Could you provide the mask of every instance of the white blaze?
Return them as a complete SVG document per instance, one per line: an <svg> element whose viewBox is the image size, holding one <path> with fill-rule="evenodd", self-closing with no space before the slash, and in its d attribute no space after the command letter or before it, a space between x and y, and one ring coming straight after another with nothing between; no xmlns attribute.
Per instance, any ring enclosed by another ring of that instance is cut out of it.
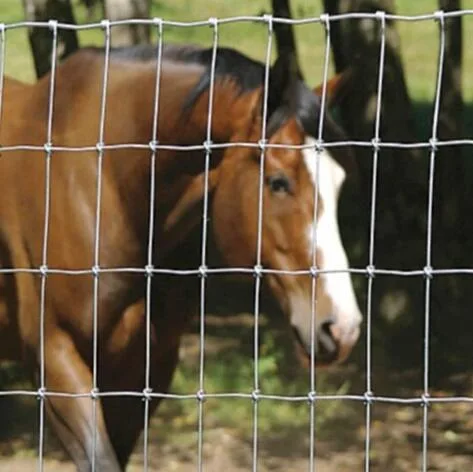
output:
<svg viewBox="0 0 473 472"><path fill-rule="evenodd" d="M326 270L338 270L345 271L349 268L347 256L341 240L337 217L338 198L341 186L345 178L345 171L330 155L327 150L323 150L318 157L315 149L304 149L303 154L306 166L312 178L313 183L318 189L318 197L322 207L321 215L316 224L315 234L312 222L307 229L309 254L311 254L315 236L317 246L316 250L321 253L323 266L319 268ZM325 290L332 303L332 313L319 313L317 317L320 323L327 316L331 314L335 315L337 324L353 327L362 319L355 296L350 274L346 272L323 274ZM306 144L315 145L315 140L307 137Z"/></svg>

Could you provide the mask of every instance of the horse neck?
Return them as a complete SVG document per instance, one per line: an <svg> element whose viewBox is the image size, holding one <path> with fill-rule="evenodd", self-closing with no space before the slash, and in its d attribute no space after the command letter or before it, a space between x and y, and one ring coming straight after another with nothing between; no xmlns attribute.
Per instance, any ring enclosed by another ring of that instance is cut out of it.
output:
<svg viewBox="0 0 473 472"><path fill-rule="evenodd" d="M110 69L109 104L107 110L110 125L105 134L105 142L127 142L145 144L156 138L160 145L202 145L207 139L209 92L204 92L191 107L186 108L186 98L201 76L204 70L200 67L163 62L158 104L158 127L156 136L152 137L155 101L156 69L152 64L141 65L129 72L130 78L126 82L123 72L120 76ZM203 172L206 154L204 149L189 151L158 148L156 155L155 207L156 211L156 228L160 227L188 187L193 178ZM142 237L146 237L148 220L136 212L136 207L149 208L150 197L149 193L151 162L149 150L133 152L133 159L128 158L130 151L123 151L123 158L112 159L117 182L126 182L121 187L125 194L122 200L130 202L130 216ZM215 85L212 110L210 139L216 143L229 142L244 119L248 121L248 97L237 93L232 84L218 81ZM217 166L223 155L223 150L213 150L210 160L211 167ZM140 93L128 94L138 85ZM124 101L131 101L133 106L125 107ZM115 100L110 100L115 95Z"/></svg>

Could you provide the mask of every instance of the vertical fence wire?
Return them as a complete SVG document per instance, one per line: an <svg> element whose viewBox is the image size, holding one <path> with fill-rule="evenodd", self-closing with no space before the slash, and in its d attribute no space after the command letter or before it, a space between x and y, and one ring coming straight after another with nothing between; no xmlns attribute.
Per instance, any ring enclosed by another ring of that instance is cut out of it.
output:
<svg viewBox="0 0 473 472"><path fill-rule="evenodd" d="M145 403L144 414L143 451L144 472L148 472L149 456L148 446L149 444L149 430L151 391L151 317L153 262L155 210L156 186L156 166L158 134L159 112L159 105L162 64L163 28L163 24L161 18L155 18L158 39L156 63L156 74L152 126L152 133L150 145L151 150L150 167L150 186L149 217L148 238L146 276L146 298L145 315L146 319L145 336L145 385L143 395L143 399Z"/></svg>
<svg viewBox="0 0 473 472"><path fill-rule="evenodd" d="M197 393L198 409L198 472L202 472L203 468L203 444L204 424L205 376L204 371L205 365L205 322L206 300L207 258L207 250L209 211L209 182L210 164L212 147L212 124L214 100L215 76L217 56L218 38L218 20L214 18L209 18L209 24L213 29L213 39L210 72L210 79L207 114L206 140L204 144L205 151L204 186L202 221L201 261L200 270L200 317L199 360L199 389Z"/></svg>
<svg viewBox="0 0 473 472"><path fill-rule="evenodd" d="M261 130L261 136L259 144L261 149L259 167L257 229L256 254L256 264L254 268L255 283L254 296L254 340L253 351L254 379L252 396L253 408L253 441L252 468L253 472L257 472L258 466L258 415L259 411L258 406L260 390L259 371L259 328L260 306L262 275L262 244L263 222L264 180L264 175L267 129L268 108L270 69L273 33L273 17L265 14L264 18L267 25L267 45L264 65L263 104Z"/></svg>
<svg viewBox="0 0 473 472"><path fill-rule="evenodd" d="M47 121L47 131L46 142L44 146L45 152L45 176L44 180L45 190L45 208L43 228L42 254L40 272L41 277L40 294L40 317L39 321L40 347L39 402L39 461L38 468L39 472L43 472L44 458L44 439L45 417L45 395L46 390L45 359L45 325L47 272L48 266L48 246L50 223L51 191L51 164L52 152L54 100L56 73L58 28L57 21L50 20L49 27L52 33L51 71L49 83L49 91Z"/></svg>
<svg viewBox="0 0 473 472"><path fill-rule="evenodd" d="M308 397L309 403L309 472L315 472L316 468L315 456L316 424L316 376L315 372L316 340L316 323L317 301L316 295L318 278L317 273L317 218L319 207L319 199L320 161L323 150L322 146L323 140L323 131L327 94L328 70L330 59L330 23L328 15L324 14L321 17L321 22L325 30L325 46L320 116L319 118L317 139L314 151L314 157L316 166L314 192L314 207L312 219L311 276L311 291L310 350L310 389Z"/></svg>
<svg viewBox="0 0 473 472"><path fill-rule="evenodd" d="M369 472L370 468L371 430L372 386L372 361L371 354L372 332L372 296L374 273L374 253L375 237L376 205L379 151L381 110L385 55L385 47L386 23L385 12L379 10L375 15L379 21L381 34L378 77L377 95L374 136L373 141L373 157L371 206L370 215L369 256L368 266L367 270L368 276L367 310L366 359L366 411L365 426L366 430L365 441L365 472Z"/></svg>
<svg viewBox="0 0 473 472"><path fill-rule="evenodd" d="M92 454L92 472L96 471L97 461L96 453L97 451L97 405L99 389L98 384L98 338L99 294L100 256L101 207L102 197L102 177L104 153L104 143L107 93L110 57L110 42L111 28L109 20L103 20L101 24L104 32L105 49L100 108L99 123L99 133L97 146L97 168L96 191L95 225L94 232L94 256L93 279L93 364L92 375L93 379L91 395L92 403L92 445L93 449Z"/></svg>
<svg viewBox="0 0 473 472"><path fill-rule="evenodd" d="M427 472L428 462L428 417L429 399L430 395L429 390L429 360L430 348L429 344L430 332L430 311L432 272L432 230L433 208L434 174L435 176L435 162L437 147L437 137L443 70L444 64L445 42L445 24L443 11L439 11L435 13L435 17L439 24L440 34L436 88L434 108L432 123L432 133L430 141L431 146L429 172L427 212L426 258L425 275L425 310L424 317L425 321L424 330L424 374L423 397L422 448L422 472Z"/></svg>

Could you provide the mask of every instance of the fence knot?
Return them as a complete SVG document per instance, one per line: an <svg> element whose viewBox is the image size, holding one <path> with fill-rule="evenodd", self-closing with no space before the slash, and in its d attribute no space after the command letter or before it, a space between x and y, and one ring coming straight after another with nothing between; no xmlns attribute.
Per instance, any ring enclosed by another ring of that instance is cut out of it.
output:
<svg viewBox="0 0 473 472"><path fill-rule="evenodd" d="M48 266L45 264L44 264L39 267L39 272L41 276L42 277L46 277L48 274Z"/></svg>
<svg viewBox="0 0 473 472"><path fill-rule="evenodd" d="M254 266L253 272L255 277L258 278L262 277L263 273L263 267L260 265L258 264Z"/></svg>
<svg viewBox="0 0 473 472"><path fill-rule="evenodd" d="M325 13L322 13L319 18L321 23L323 23L327 31L328 30L330 29L330 18L329 14Z"/></svg>
<svg viewBox="0 0 473 472"><path fill-rule="evenodd" d="M364 394L364 401L365 405L371 405L373 402L373 392L371 391L366 391Z"/></svg>
<svg viewBox="0 0 473 472"><path fill-rule="evenodd" d="M438 144L437 146L438 140L434 137L433 137L429 139L430 149L431 147L431 152L436 152L438 148Z"/></svg>
<svg viewBox="0 0 473 472"><path fill-rule="evenodd" d="M98 277L100 273L100 267L99 265L95 265L91 268L92 274L94 277Z"/></svg>
<svg viewBox="0 0 473 472"><path fill-rule="evenodd" d="M90 396L92 400L97 400L99 397L99 389L97 388L92 388L90 392Z"/></svg>
<svg viewBox="0 0 473 472"><path fill-rule="evenodd" d="M377 11L376 10L375 17L380 21L381 25L381 28L384 30L386 22L386 12L381 10Z"/></svg>
<svg viewBox="0 0 473 472"><path fill-rule="evenodd" d="M52 153L52 143L50 142L43 144L44 150L48 155Z"/></svg>
<svg viewBox="0 0 473 472"><path fill-rule="evenodd" d="M145 266L145 276L148 277L152 277L154 273L154 266L151 264L149 264Z"/></svg>
<svg viewBox="0 0 473 472"><path fill-rule="evenodd" d="M315 403L316 399L316 393L315 391L312 391L308 392L308 402L311 404Z"/></svg>
<svg viewBox="0 0 473 472"><path fill-rule="evenodd" d="M58 21L53 19L52 19L48 21L48 28L52 31L56 32L58 28Z"/></svg>
<svg viewBox="0 0 473 472"><path fill-rule="evenodd" d="M153 25L158 26L159 31L161 31L163 26L163 19L158 17L155 17L152 19Z"/></svg>
<svg viewBox="0 0 473 472"><path fill-rule="evenodd" d="M152 395L152 389L150 388L144 388L142 394L143 392L143 401L150 401L152 398L151 393Z"/></svg>
<svg viewBox="0 0 473 472"><path fill-rule="evenodd" d="M436 22L437 20L443 28L444 24L445 14L443 10L439 10L435 12L434 13L433 15Z"/></svg>
<svg viewBox="0 0 473 472"><path fill-rule="evenodd" d="M376 137L372 139L371 142L373 149L375 152L379 152L380 148L380 139Z"/></svg>
<svg viewBox="0 0 473 472"><path fill-rule="evenodd" d="M46 388L44 387L39 387L37 391L37 399L40 400L44 400L44 399L46 396Z"/></svg>
<svg viewBox="0 0 473 472"><path fill-rule="evenodd" d="M268 142L267 139L260 139L258 142L258 146L261 152L264 152L265 148L266 150L267 142Z"/></svg>
<svg viewBox="0 0 473 472"><path fill-rule="evenodd" d="M151 151L151 152L156 153L159 142L157 140L153 140L149 142L149 147Z"/></svg>
<svg viewBox="0 0 473 472"><path fill-rule="evenodd" d="M198 270L199 272L199 276L202 278L206 278L208 274L208 267L205 265L201 265Z"/></svg>
<svg viewBox="0 0 473 472"><path fill-rule="evenodd" d="M5 32L6 28L5 27L5 23L0 23L0 34L3 36Z"/></svg>
<svg viewBox="0 0 473 472"><path fill-rule="evenodd" d="M374 278L376 274L375 273L375 266L373 265L368 265L366 268L366 274L368 278Z"/></svg>
<svg viewBox="0 0 473 472"><path fill-rule="evenodd" d="M425 266L423 269L424 277L428 279L432 279L433 277L433 270L432 266Z"/></svg>
<svg viewBox="0 0 473 472"><path fill-rule="evenodd" d="M254 389L251 394L251 399L252 397L253 402L258 402L260 399L260 390L258 389Z"/></svg>
<svg viewBox="0 0 473 472"><path fill-rule="evenodd" d="M217 28L218 24L218 19L214 17L210 17L208 20L208 24L215 29Z"/></svg>
<svg viewBox="0 0 473 472"><path fill-rule="evenodd" d="M319 269L315 266L311 266L309 270L310 272L311 277L315 278L318 277L319 273Z"/></svg>
<svg viewBox="0 0 473 472"><path fill-rule="evenodd" d="M203 390L198 390L196 393L196 399L200 402L204 402L206 398L205 393Z"/></svg>
<svg viewBox="0 0 473 472"><path fill-rule="evenodd" d="M103 142L97 142L95 146L98 153L103 153L104 149L104 145L105 146Z"/></svg>
<svg viewBox="0 0 473 472"><path fill-rule="evenodd" d="M318 154L322 153L324 150L324 143L323 139L317 139L314 144L313 147L315 152Z"/></svg>
<svg viewBox="0 0 473 472"><path fill-rule="evenodd" d="M430 394L427 392L426 392L421 395L421 406L429 407L430 405Z"/></svg>
<svg viewBox="0 0 473 472"><path fill-rule="evenodd" d="M211 140L207 140L203 142L203 146L206 152L209 154L212 152L213 141Z"/></svg>
<svg viewBox="0 0 473 472"><path fill-rule="evenodd" d="M110 20L106 19L104 19L100 21L101 28L105 30L107 33L107 35L110 31Z"/></svg>
<svg viewBox="0 0 473 472"><path fill-rule="evenodd" d="M268 29L269 33L272 33L273 29L273 15L269 14L264 14L263 17L262 16L264 22L268 24Z"/></svg>

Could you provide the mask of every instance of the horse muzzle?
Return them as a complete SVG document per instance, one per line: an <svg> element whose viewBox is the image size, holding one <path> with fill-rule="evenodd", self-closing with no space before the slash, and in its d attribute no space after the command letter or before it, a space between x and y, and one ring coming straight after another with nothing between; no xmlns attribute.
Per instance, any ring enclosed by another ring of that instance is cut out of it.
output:
<svg viewBox="0 0 473 472"><path fill-rule="evenodd" d="M329 319L321 323L317 328L315 336L315 345L313 350L315 358L315 364L319 367L329 366L338 363L342 362L347 358L358 339L360 331L359 322L344 328L339 324L335 322L333 318ZM293 326L293 331L297 341L299 354L303 363L307 364L310 360L312 350L310 341L301 333L297 327Z"/></svg>

